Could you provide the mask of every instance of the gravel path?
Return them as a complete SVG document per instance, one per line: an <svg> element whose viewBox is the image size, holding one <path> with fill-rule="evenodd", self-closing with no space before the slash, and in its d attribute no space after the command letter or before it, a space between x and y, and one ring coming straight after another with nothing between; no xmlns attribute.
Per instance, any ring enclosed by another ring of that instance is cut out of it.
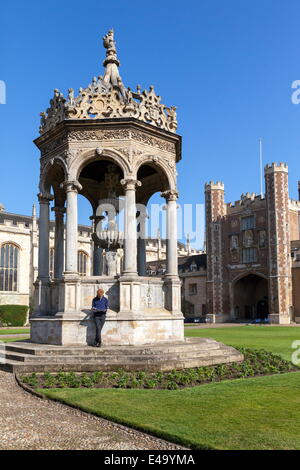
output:
<svg viewBox="0 0 300 470"><path fill-rule="evenodd" d="M11 335L0 335L0 342L3 339L15 338L16 340L19 339L28 338L29 336L29 334L15 334Z"/></svg>
<svg viewBox="0 0 300 470"><path fill-rule="evenodd" d="M80 449L99 450L159 450L182 449L181 447L113 423L104 419L92 416L80 411L74 410L61 404L41 399L26 392L17 385L13 375L0 371L0 425L1 429L0 440L0 450L42 450L75 450Z"/></svg>

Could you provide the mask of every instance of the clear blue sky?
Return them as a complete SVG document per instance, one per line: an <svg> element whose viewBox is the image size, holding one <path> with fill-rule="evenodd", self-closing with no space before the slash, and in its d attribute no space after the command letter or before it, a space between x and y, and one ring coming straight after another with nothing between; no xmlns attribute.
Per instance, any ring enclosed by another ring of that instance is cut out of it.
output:
<svg viewBox="0 0 300 470"><path fill-rule="evenodd" d="M297 181L300 177L299 167L300 137L300 107L291 103L291 83L300 78L300 0L171 0L145 2L132 0L96 1L18 1L1 3L0 30L1 58L0 79L7 83L7 105L0 105L0 200L10 212L29 214L36 199L39 171L39 153L31 141L38 136L39 113L47 108L55 87L65 93L69 87L86 87L94 75L101 74L104 55L101 38L112 26L115 32L123 82L132 88L139 84L144 88L154 84L164 103L178 107L179 132L183 135L183 158L178 167L180 203L203 203L203 184L209 180L222 180L225 184L227 202L237 200L243 192L259 192L259 179L258 140L261 135L264 140L264 163L284 161L290 165L290 197L297 198ZM87 205L83 203L79 221L86 224L88 215Z"/></svg>

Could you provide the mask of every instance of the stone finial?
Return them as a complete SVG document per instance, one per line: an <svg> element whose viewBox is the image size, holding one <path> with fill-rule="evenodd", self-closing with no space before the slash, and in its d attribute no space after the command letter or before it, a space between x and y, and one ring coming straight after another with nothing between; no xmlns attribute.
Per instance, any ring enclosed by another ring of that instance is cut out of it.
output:
<svg viewBox="0 0 300 470"><path fill-rule="evenodd" d="M0 212L5 212L5 207L0 201Z"/></svg>
<svg viewBox="0 0 300 470"><path fill-rule="evenodd" d="M114 32L112 28L103 38L103 45L106 50L106 58L103 62L103 66L105 67L110 63L114 63L118 66L121 64L117 58L116 43L114 39Z"/></svg>

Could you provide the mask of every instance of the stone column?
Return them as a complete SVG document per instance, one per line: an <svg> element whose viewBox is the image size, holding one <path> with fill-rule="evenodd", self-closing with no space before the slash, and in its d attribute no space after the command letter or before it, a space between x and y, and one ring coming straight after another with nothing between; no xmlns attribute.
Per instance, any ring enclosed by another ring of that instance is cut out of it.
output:
<svg viewBox="0 0 300 470"><path fill-rule="evenodd" d="M146 244L145 240L146 236L146 221L148 217L149 216L145 213L140 213L139 218L139 228L137 244L137 263L138 275L141 276L146 276Z"/></svg>
<svg viewBox="0 0 300 470"><path fill-rule="evenodd" d="M55 237L54 260L54 279L61 279L63 275L64 267L64 214L66 211L64 207L55 206L52 210L55 214Z"/></svg>
<svg viewBox="0 0 300 470"><path fill-rule="evenodd" d="M38 195L40 207L39 218L39 242L38 275L38 279L42 281L50 281L49 270L49 232L50 228L49 213L49 204L53 197L49 194L43 194L41 193Z"/></svg>
<svg viewBox="0 0 300 470"><path fill-rule="evenodd" d="M103 249L98 245L94 242L93 259L93 275L95 276L99 276L103 275Z"/></svg>
<svg viewBox="0 0 300 470"><path fill-rule="evenodd" d="M177 241L177 204L178 192L175 190L169 190L162 193L162 197L166 198L167 206L166 208L167 212L167 254L166 252L167 264L166 277L173 278L178 278L178 264Z"/></svg>
<svg viewBox="0 0 300 470"><path fill-rule="evenodd" d="M81 185L76 181L65 181L61 186L65 188L67 205L66 206L66 243L65 266L65 273L69 274L73 274L77 275L78 273L77 259L78 255L77 250L78 228L77 198L78 191L82 189Z"/></svg>
<svg viewBox="0 0 300 470"><path fill-rule="evenodd" d="M101 231L102 229L102 220L106 217L102 216L98 216L94 215L89 218L93 221L93 233L92 237L93 241L93 276L99 276L103 275L103 250L97 241L98 237L97 236L97 231Z"/></svg>
<svg viewBox="0 0 300 470"><path fill-rule="evenodd" d="M124 225L124 269L123 274L137 276L137 238L136 215L136 187L141 186L141 182L133 179L122 179L121 182L125 189L125 202Z"/></svg>

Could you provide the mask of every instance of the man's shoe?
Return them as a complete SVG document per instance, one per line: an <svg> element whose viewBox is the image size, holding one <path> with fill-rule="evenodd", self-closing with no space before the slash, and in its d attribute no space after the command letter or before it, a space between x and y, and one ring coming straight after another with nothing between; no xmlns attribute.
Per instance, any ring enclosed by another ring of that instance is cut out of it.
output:
<svg viewBox="0 0 300 470"><path fill-rule="evenodd" d="M100 348L101 346L101 342L99 343L97 343L96 347Z"/></svg>

